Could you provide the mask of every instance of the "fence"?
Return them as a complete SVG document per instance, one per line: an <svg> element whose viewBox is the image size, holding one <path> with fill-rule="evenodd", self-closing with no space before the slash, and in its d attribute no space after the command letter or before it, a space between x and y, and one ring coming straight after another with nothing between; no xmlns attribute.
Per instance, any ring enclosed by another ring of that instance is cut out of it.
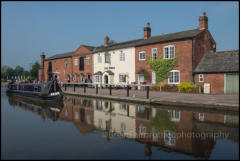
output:
<svg viewBox="0 0 240 161"><path fill-rule="evenodd" d="M125 96L129 97L130 95L130 94L134 97L138 95L141 95L140 99L141 98L145 98L149 99L150 87L152 85L146 84L142 85L136 84L107 84L89 83L62 83L61 86L62 87L64 91L79 92L95 94L112 95ZM145 97L142 96L145 95Z"/></svg>

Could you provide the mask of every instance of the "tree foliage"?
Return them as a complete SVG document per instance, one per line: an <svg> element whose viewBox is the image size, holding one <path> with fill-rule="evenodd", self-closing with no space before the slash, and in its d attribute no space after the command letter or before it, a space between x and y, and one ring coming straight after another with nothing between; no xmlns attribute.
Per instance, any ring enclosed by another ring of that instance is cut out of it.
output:
<svg viewBox="0 0 240 161"><path fill-rule="evenodd" d="M158 56L157 59L153 60L151 56L149 56L148 59L148 64L149 64L151 69L155 71L156 75L156 83L160 82L167 78L168 78L169 74L172 69L178 65L177 63L178 59L177 57L176 57L172 59L163 59L162 57Z"/></svg>
<svg viewBox="0 0 240 161"><path fill-rule="evenodd" d="M137 72L137 74L141 74L145 76L143 77L147 80L151 79L150 78L150 75L148 71L146 69L142 68L140 68Z"/></svg>
<svg viewBox="0 0 240 161"><path fill-rule="evenodd" d="M32 66L31 71L30 69L30 73L31 79L37 79L38 77L38 71L40 67L40 65L37 60Z"/></svg>

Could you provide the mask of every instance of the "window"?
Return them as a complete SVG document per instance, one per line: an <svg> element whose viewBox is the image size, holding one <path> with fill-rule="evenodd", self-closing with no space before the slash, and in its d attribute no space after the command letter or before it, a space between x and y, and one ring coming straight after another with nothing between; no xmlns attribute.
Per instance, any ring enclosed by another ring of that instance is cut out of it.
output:
<svg viewBox="0 0 240 161"><path fill-rule="evenodd" d="M152 135L153 141L158 141L158 132L156 128L152 128Z"/></svg>
<svg viewBox="0 0 240 161"><path fill-rule="evenodd" d="M155 118L156 116L156 108L152 108L152 117Z"/></svg>
<svg viewBox="0 0 240 161"><path fill-rule="evenodd" d="M75 72L75 82L77 82L77 74Z"/></svg>
<svg viewBox="0 0 240 161"><path fill-rule="evenodd" d="M78 64L78 59L75 59L74 62L75 66L79 65Z"/></svg>
<svg viewBox="0 0 240 161"><path fill-rule="evenodd" d="M125 61L125 53L120 53L120 61Z"/></svg>
<svg viewBox="0 0 240 161"><path fill-rule="evenodd" d="M111 57L110 53L105 53L105 63L111 63Z"/></svg>
<svg viewBox="0 0 240 161"><path fill-rule="evenodd" d="M124 74L120 74L119 77L119 83L125 83L126 81L126 75Z"/></svg>
<svg viewBox="0 0 240 161"><path fill-rule="evenodd" d="M139 129L140 136L145 136L146 132L146 127L142 125L141 126L140 124Z"/></svg>
<svg viewBox="0 0 240 161"><path fill-rule="evenodd" d="M80 75L80 82L83 82L84 80L84 74L82 72Z"/></svg>
<svg viewBox="0 0 240 161"><path fill-rule="evenodd" d="M171 84L179 84L180 80L180 72L177 70L172 70L170 73L168 80L168 83Z"/></svg>
<svg viewBox="0 0 240 161"><path fill-rule="evenodd" d="M176 136L174 132L166 131L164 129L164 140L165 144L169 145L172 146L170 145L175 145L176 143Z"/></svg>
<svg viewBox="0 0 240 161"><path fill-rule="evenodd" d="M171 121L180 121L180 111L172 110L170 110L168 111L170 115Z"/></svg>
<svg viewBox="0 0 240 161"><path fill-rule="evenodd" d="M91 123L91 119L90 115L87 115L87 123L90 124Z"/></svg>
<svg viewBox="0 0 240 161"><path fill-rule="evenodd" d="M164 59L171 59L175 57L175 47L172 45L168 45L170 46L165 46L164 49Z"/></svg>
<svg viewBox="0 0 240 161"><path fill-rule="evenodd" d="M98 59L98 63L102 63L102 58L99 54Z"/></svg>
<svg viewBox="0 0 240 161"><path fill-rule="evenodd" d="M203 74L199 74L199 82L204 82L204 75Z"/></svg>
<svg viewBox="0 0 240 161"><path fill-rule="evenodd" d="M204 121L204 113L199 113L199 119L200 121Z"/></svg>
<svg viewBox="0 0 240 161"><path fill-rule="evenodd" d="M89 74L86 75L87 79L90 79L91 75Z"/></svg>
<svg viewBox="0 0 240 161"><path fill-rule="evenodd" d="M68 111L66 109L65 114L66 118L68 115Z"/></svg>
<svg viewBox="0 0 240 161"><path fill-rule="evenodd" d="M157 48L153 48L152 51L152 58L154 61L157 57Z"/></svg>
<svg viewBox="0 0 240 161"><path fill-rule="evenodd" d="M121 131L125 131L126 129L126 124L123 122L121 122Z"/></svg>
<svg viewBox="0 0 240 161"><path fill-rule="evenodd" d="M101 83L101 75L95 75L95 82L97 83Z"/></svg>
<svg viewBox="0 0 240 161"><path fill-rule="evenodd" d="M84 57L80 57L79 63L80 61L79 66L79 70L84 70Z"/></svg>
<svg viewBox="0 0 240 161"><path fill-rule="evenodd" d="M139 60L145 60L145 52L143 51L141 52L139 52Z"/></svg>
<svg viewBox="0 0 240 161"><path fill-rule="evenodd" d="M75 119L78 120L79 119L79 115L78 112L75 112Z"/></svg>
<svg viewBox="0 0 240 161"><path fill-rule="evenodd" d="M154 70L152 73L152 84L156 84L156 74Z"/></svg>
<svg viewBox="0 0 240 161"><path fill-rule="evenodd" d="M98 126L101 127L102 125L102 119L100 117L98 120Z"/></svg>
<svg viewBox="0 0 240 161"><path fill-rule="evenodd" d="M86 64L89 65L90 63L90 58L88 58L90 57L86 58Z"/></svg>
<svg viewBox="0 0 240 161"><path fill-rule="evenodd" d="M66 59L64 62L64 67L68 67L67 66L68 63Z"/></svg>

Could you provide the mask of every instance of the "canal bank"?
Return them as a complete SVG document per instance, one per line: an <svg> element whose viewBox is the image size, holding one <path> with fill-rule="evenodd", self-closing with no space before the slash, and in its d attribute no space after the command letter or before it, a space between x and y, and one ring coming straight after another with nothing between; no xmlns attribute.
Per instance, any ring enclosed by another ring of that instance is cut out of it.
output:
<svg viewBox="0 0 240 161"><path fill-rule="evenodd" d="M80 90L76 90L74 91L69 88L65 91L63 90L64 94L71 95L86 97L96 98L103 99L107 99L111 100L128 102L144 104L157 105L173 106L181 108L189 108L200 109L198 108L205 109L218 110L233 111L239 112L239 100L238 95L216 95L194 94L179 93L167 92L150 92L150 96L149 99L143 98L145 97L139 97L145 95L145 91L134 91L134 94L130 93L129 97L124 96L124 91L119 90L117 95L110 95L105 91L102 89L101 93L95 94L94 90L88 89L88 92L84 93L84 92ZM136 95L138 95L137 99Z"/></svg>

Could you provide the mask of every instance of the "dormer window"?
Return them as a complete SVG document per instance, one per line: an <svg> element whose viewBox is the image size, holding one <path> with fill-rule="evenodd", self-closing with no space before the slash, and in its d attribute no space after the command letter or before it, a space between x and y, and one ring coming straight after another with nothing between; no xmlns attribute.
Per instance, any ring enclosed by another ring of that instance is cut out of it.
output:
<svg viewBox="0 0 240 161"><path fill-rule="evenodd" d="M164 59L173 59L175 56L175 47L173 45L169 45L164 47L164 52L163 50L164 54Z"/></svg>

